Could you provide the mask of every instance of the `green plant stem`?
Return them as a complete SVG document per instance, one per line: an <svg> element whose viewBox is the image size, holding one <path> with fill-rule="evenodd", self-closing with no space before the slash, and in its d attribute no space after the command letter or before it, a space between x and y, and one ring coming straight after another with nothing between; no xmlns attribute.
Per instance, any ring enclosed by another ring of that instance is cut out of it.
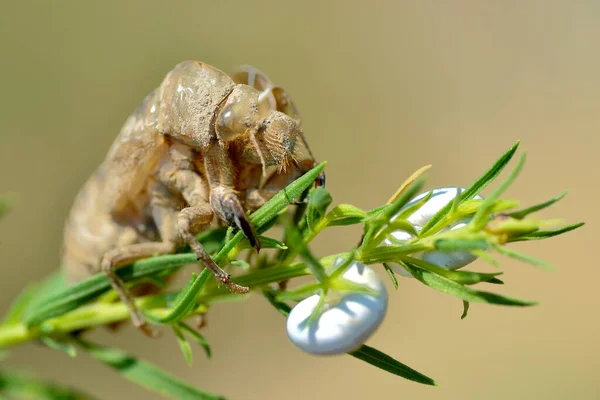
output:
<svg viewBox="0 0 600 400"><path fill-rule="evenodd" d="M44 322L41 327L29 329L23 324L0 325L0 348L4 348L36 339L50 331L54 333L66 333L78 330L91 328L116 322L128 320L130 316L129 311L123 303L108 303L96 302L78 308L68 313ZM303 276L310 275L310 269L303 263L299 263L289 266L278 266L250 273L236 278L240 284L249 285L255 288L271 283ZM155 295L136 298L136 304L140 310L150 312L158 317L163 317L170 314L173 310L167 307L167 298L169 294ZM199 301L205 304L229 300L233 295L226 288L211 286L202 292L198 298ZM349 253L340 253L322 258L320 262L326 266L331 266L337 257L348 257ZM200 310L196 309L196 313Z"/></svg>
<svg viewBox="0 0 600 400"><path fill-rule="evenodd" d="M123 303L94 303L79 308L60 317L45 322L40 328L30 329L28 330L24 324L20 324L4 325L0 326L0 348L2 348L37 339L48 331L59 334L66 333L102 325L105 325L129 319L130 315L129 311ZM140 309L145 311L150 310L156 315L160 317L167 315L171 312L170 308L165 307L164 296L147 296L136 299L136 304Z"/></svg>
<svg viewBox="0 0 600 400"><path fill-rule="evenodd" d="M95 302L78 308L61 316L46 321L39 327L29 329L23 324L0 325L0 349L36 339L49 331L53 333L66 333L127 320L131 317L125 305L121 303L109 303ZM291 265L275 266L235 277L237 283L250 286L255 290L265 285L312 274L310 268L304 263L296 263ZM147 296L136 299L136 304L140 310L147 311L160 318L169 315L173 310L167 306L167 298L169 294ZM363 253L359 251L354 254L354 260L371 264L380 263L382 259L387 259L389 250L393 250L393 255L406 254L415 249L413 246L407 246L406 250L381 248ZM207 304L225 300L232 297L231 293L225 288L215 286L213 283L204 288L198 298L199 303ZM337 258L347 259L353 252L344 252L323 257L318 261L325 267L331 267ZM224 260L238 242L235 238L222 251L214 258L220 261Z"/></svg>

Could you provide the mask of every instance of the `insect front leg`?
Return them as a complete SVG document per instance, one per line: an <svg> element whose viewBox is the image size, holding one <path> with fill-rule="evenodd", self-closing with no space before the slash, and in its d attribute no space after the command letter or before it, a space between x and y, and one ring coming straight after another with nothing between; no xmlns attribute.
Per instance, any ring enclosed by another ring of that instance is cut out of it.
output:
<svg viewBox="0 0 600 400"><path fill-rule="evenodd" d="M231 291L243 294L248 292L249 288L231 282L230 275L218 266L196 238L196 234L200 232L204 226L208 225L212 220L214 215L210 205L206 197L206 184L197 172L187 169L177 169L173 170L169 170L169 173L159 173L159 178L162 178L168 186L180 193L189 206L177 213L177 223L178 233L184 243L188 244L197 257L214 275L219 282L227 286Z"/></svg>
<svg viewBox="0 0 600 400"><path fill-rule="evenodd" d="M234 169L228 152L223 149L220 144L216 143L204 154L203 158L205 171L211 187L210 196L210 204L212 209L220 219L240 229L251 245L258 252L261 248L255 231L249 220L245 210L239 200L238 194L235 190L234 173Z"/></svg>

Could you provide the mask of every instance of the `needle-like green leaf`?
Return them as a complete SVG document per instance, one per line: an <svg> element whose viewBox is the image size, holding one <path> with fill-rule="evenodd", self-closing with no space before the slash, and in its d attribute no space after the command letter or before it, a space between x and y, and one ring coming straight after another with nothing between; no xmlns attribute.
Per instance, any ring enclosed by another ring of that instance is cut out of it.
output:
<svg viewBox="0 0 600 400"><path fill-rule="evenodd" d="M466 301L463 300L463 312L461 316L461 319L465 319L467 317L470 306L470 303Z"/></svg>
<svg viewBox="0 0 600 400"><path fill-rule="evenodd" d="M362 345L359 349L349 353L351 355L356 358L366 362L378 368L412 381L427 385L437 386L436 382L432 379L421 373L413 369L384 353L376 349L366 345Z"/></svg>
<svg viewBox="0 0 600 400"><path fill-rule="evenodd" d="M502 171L511 160L519 146L520 142L517 142L495 162L493 166L490 168L469 187L465 191L461 193L460 200L461 203L467 200L471 200L495 179ZM425 236L440 221L450 212L453 206L452 201L436 213L420 231L420 236Z"/></svg>
<svg viewBox="0 0 600 400"><path fill-rule="evenodd" d="M208 358L211 358L212 354L211 348L209 344L205 338L197 331L188 325L180 321L178 324L182 331L186 333L191 336L193 340L203 348Z"/></svg>
<svg viewBox="0 0 600 400"><path fill-rule="evenodd" d="M421 282L430 287L437 290L457 297L465 301L485 303L512 306L529 306L536 305L537 302L522 300L503 296L489 292L479 291L470 288L444 277L425 270L421 269L414 265L410 265L407 263L400 263L411 275Z"/></svg>
<svg viewBox="0 0 600 400"><path fill-rule="evenodd" d="M179 344L180 350L181 350L188 365L192 366L192 352L191 347L189 343L183 334L181 327L177 324L172 324L171 326Z"/></svg>
<svg viewBox="0 0 600 400"><path fill-rule="evenodd" d="M223 397L203 391L188 383L184 382L149 363L138 358L132 356L118 349L97 345L78 339L78 343L82 349L86 350L93 358L114 369L127 379L151 391L173 399L196 400L224 400Z"/></svg>
<svg viewBox="0 0 600 400"><path fill-rule="evenodd" d="M396 290L398 289L398 281L393 270L391 269L387 263L383 263L384 268L386 271L391 280L393 285Z"/></svg>
<svg viewBox="0 0 600 400"><path fill-rule="evenodd" d="M567 192L566 190L557 196L545 202L534 205L519 211L512 212L507 214L510 217L517 219L523 219L528 215L548 207L555 203L559 201L566 196Z"/></svg>
<svg viewBox="0 0 600 400"><path fill-rule="evenodd" d="M209 270L206 269L201 272L199 276L194 275L185 288L182 290L169 314L163 317L152 316L151 313L147 313L148 318L155 322L163 324L169 324L180 321L185 318L190 311L196 306L196 299L200 291L211 274Z"/></svg>
<svg viewBox="0 0 600 400"><path fill-rule="evenodd" d="M61 386L54 383L44 381L26 374L3 371L0 371L0 398L4 399L3 395L6 395L8 399L25 399L48 400L94 400L95 398L76 389Z"/></svg>
<svg viewBox="0 0 600 400"><path fill-rule="evenodd" d="M328 207L330 206L333 200L330 194L325 188L320 187L313 190L310 194L310 198L308 206L306 213L306 218L308 226L311 231L315 231L317 225L325 215Z"/></svg>
<svg viewBox="0 0 600 400"><path fill-rule="evenodd" d="M578 223L551 230L538 230L538 231L514 238L509 239L509 242L529 241L536 240L541 240L549 238L560 235L579 228L586 224L583 222Z"/></svg>
<svg viewBox="0 0 600 400"><path fill-rule="evenodd" d="M347 354L366 362L376 367L406 379L427 385L437 385L434 380L419 372L398 361L386 354L376 349L363 344L360 348ZM268 300L282 315L287 316L292 308L282 302L278 302L273 294L269 292L264 292L265 296Z"/></svg>

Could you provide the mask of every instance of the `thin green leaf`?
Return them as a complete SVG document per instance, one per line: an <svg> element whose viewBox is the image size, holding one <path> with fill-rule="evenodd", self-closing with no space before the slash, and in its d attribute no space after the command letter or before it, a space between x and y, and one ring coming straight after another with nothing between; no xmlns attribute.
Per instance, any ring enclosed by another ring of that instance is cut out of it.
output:
<svg viewBox="0 0 600 400"><path fill-rule="evenodd" d="M250 221L259 232L263 225L272 221L282 211L289 205L291 201L301 195L305 190L311 186L317 177L325 167L327 163L323 162L313 168L308 172L293 182L274 196L250 216ZM231 240L226 243L223 247L212 259L218 264L223 263L227 258L229 254L233 249L243 238L243 232L237 232Z"/></svg>
<svg viewBox="0 0 600 400"><path fill-rule="evenodd" d="M250 265L249 263L243 260L233 260L229 262L232 265L240 268L244 270L249 270L251 266Z"/></svg>
<svg viewBox="0 0 600 400"><path fill-rule="evenodd" d="M501 194L505 192L508 188L516 179L524 166L526 159L526 154L522 154L516 166L506 179L502 182L500 186L489 195L483 202L473 217L469 225L471 229L477 231L482 229L488 221L496 200Z"/></svg>
<svg viewBox="0 0 600 400"><path fill-rule="evenodd" d="M419 178L408 186L389 207L383 208L380 213L369 217L365 226L365 232L362 243L364 247L368 247L372 245L376 245L382 240L374 240L379 234L381 230L393 223L392 219L396 220L395 215L411 200L415 197L424 184L424 180Z"/></svg>
<svg viewBox="0 0 600 400"><path fill-rule="evenodd" d="M451 212L452 213L454 214L458 212L459 207L461 203L461 198L460 193L454 197L452 201Z"/></svg>
<svg viewBox="0 0 600 400"><path fill-rule="evenodd" d="M288 245L276 239L260 235L258 237L261 249L275 249L286 250ZM245 240L238 248L239 250L250 249L253 247Z"/></svg>
<svg viewBox="0 0 600 400"><path fill-rule="evenodd" d="M502 171L510 161L514 155L520 143L521 142L516 142L513 146L498 159L490 169L489 169L481 176L468 188L462 192L460 197L461 203L467 200L471 200L495 179ZM451 202L437 212L420 231L420 236L424 236L440 221L451 211L453 204Z"/></svg>
<svg viewBox="0 0 600 400"><path fill-rule="evenodd" d="M487 250L489 246L487 241L483 239L439 239L434 241L434 247L438 250L446 252L459 251L483 250Z"/></svg>
<svg viewBox="0 0 600 400"><path fill-rule="evenodd" d="M282 291L276 295L275 299L279 302L290 301L290 300L299 301L305 298L309 295L315 294L321 287L321 285L317 283L309 283L290 290Z"/></svg>
<svg viewBox="0 0 600 400"><path fill-rule="evenodd" d="M462 285L471 285L483 282L487 282L502 274L502 272L492 273L482 273L460 270L450 270L427 262L423 260L406 256L402 256L397 260L401 262L406 262L417 267L451 280Z"/></svg>
<svg viewBox="0 0 600 400"><path fill-rule="evenodd" d="M277 300L276 295L269 291L263 291L263 294L265 297L273 307L277 309L282 315L286 317L288 316L290 311L291 311L291 307L285 303Z"/></svg>
<svg viewBox="0 0 600 400"><path fill-rule="evenodd" d="M498 278L495 277L487 281L485 281L485 283L496 284L504 285L504 282Z"/></svg>
<svg viewBox="0 0 600 400"><path fill-rule="evenodd" d="M99 273L60 292L42 301L36 306L31 306L28 310L26 317L26 326L31 327L36 326L49 319L62 315L83 305L111 289L110 283L104 274ZM131 265L117 269L117 274L123 281L128 282L159 273L172 272L184 265L197 262L196 255L191 253L179 254L154 257L137 261Z"/></svg>
<svg viewBox="0 0 600 400"><path fill-rule="evenodd" d="M461 316L461 320L466 318L468 314L470 303L466 301L463 300L463 312Z"/></svg>
<svg viewBox="0 0 600 400"><path fill-rule="evenodd" d="M528 215L548 207L555 203L559 201L566 196L567 192L566 190L557 196L545 202L537 204L527 208L507 214L510 217L517 219L523 219Z"/></svg>
<svg viewBox="0 0 600 400"><path fill-rule="evenodd" d="M474 290L444 277L408 264L401 262L400 264L415 278L426 285L434 289L457 297L466 301L512 306L529 306L536 305L537 302L523 300L511 298L488 292Z"/></svg>
<svg viewBox="0 0 600 400"><path fill-rule="evenodd" d="M551 230L539 230L535 232L531 233L527 235L509 239L509 242L529 241L536 240L541 240L560 235L579 228L585 224L584 222L578 223L555 229Z"/></svg>
<svg viewBox="0 0 600 400"><path fill-rule="evenodd" d="M184 336L182 330L178 324L173 324L171 325L178 342L179 346L181 350L188 365L192 366L192 352L190 344Z"/></svg>
<svg viewBox="0 0 600 400"><path fill-rule="evenodd" d="M363 344L359 349L349 353L351 355L356 358L366 362L376 367L396 375L412 381L427 385L437 386L436 382L432 379L421 373L396 360L388 355L376 349Z"/></svg>
<svg viewBox="0 0 600 400"><path fill-rule="evenodd" d="M297 230L291 223L290 219L284 218L283 223L290 247L295 249L320 282L322 282L328 278L324 268L319 261L309 250L305 244L300 234Z"/></svg>
<svg viewBox="0 0 600 400"><path fill-rule="evenodd" d="M415 211L421 208L424 204L430 200L433 194L433 191L429 191L422 199L415 203L409 206L402 209L398 215L398 218L406 219L410 217Z"/></svg>
<svg viewBox="0 0 600 400"><path fill-rule="evenodd" d="M382 246L370 249L364 249L357 252L356 256L356 260L365 264L374 264L386 262L392 262L404 256L427 250L431 250L431 247L423 244L403 244L405 245L391 246Z"/></svg>
<svg viewBox="0 0 600 400"><path fill-rule="evenodd" d="M342 226L355 224L360 223L367 217L367 213L361 209L352 205L348 204L341 204L334 207L325 217L327 221L327 226Z"/></svg>
<svg viewBox="0 0 600 400"><path fill-rule="evenodd" d="M299 201L293 214L292 220L295 225L297 225L304 220L304 216L305 216L308 205L308 197L311 190L310 185L300 194Z"/></svg>
<svg viewBox="0 0 600 400"><path fill-rule="evenodd" d="M473 255L482 259L487 262L493 266L498 268L500 265L498 260L497 260L488 252L480 250L470 250L470 251Z"/></svg>
<svg viewBox="0 0 600 400"><path fill-rule="evenodd" d="M31 302L34 298L38 289L38 284L30 284L18 294L17 298L13 301L7 313L4 318L2 323L7 325L20 323L22 318L24 315Z"/></svg>
<svg viewBox="0 0 600 400"><path fill-rule="evenodd" d="M551 264L545 261L536 258L531 256L526 255L501 245L497 245L493 248L498 252L507 256L543 269L552 271L554 268Z"/></svg>
<svg viewBox="0 0 600 400"><path fill-rule="evenodd" d="M382 211L381 216L377 219L384 224L389 223L394 216L408 203L414 198L422 188L424 184L424 178L418 178L406 188L390 206Z"/></svg>
<svg viewBox="0 0 600 400"><path fill-rule="evenodd" d="M27 374L0 371L0 393L7 395L9 399L25 399L48 400L94 400L95 398L76 389L65 387L49 382L32 377Z"/></svg>
<svg viewBox="0 0 600 400"><path fill-rule="evenodd" d="M211 400L224 399L223 397L203 391L188 383L184 382L151 364L114 348L97 345L78 339L78 343L82 349L86 350L93 358L114 369L127 379L151 391L159 394L163 396L175 399L194 400Z"/></svg>
<svg viewBox="0 0 600 400"><path fill-rule="evenodd" d="M377 215L382 213L384 210L389 208L393 206L390 204L386 204L381 206L380 206L370 210L366 211L367 217L367 218L371 218Z"/></svg>
<svg viewBox="0 0 600 400"><path fill-rule="evenodd" d="M211 348L209 344L205 338L197 331L188 325L180 321L178 324L183 331L191 336L193 340L203 348L206 354L207 358L211 358L212 354Z"/></svg>
<svg viewBox="0 0 600 400"><path fill-rule="evenodd" d="M387 263L383 263L383 265L387 273L391 280L393 285L396 290L398 289L398 281L393 270L389 266Z"/></svg>
<svg viewBox="0 0 600 400"><path fill-rule="evenodd" d="M376 367L391 373L416 382L428 385L437 385L432 379L396 360L382 352L366 345L362 345L358 350L347 353L354 357L366 362ZM277 301L273 293L266 291L263 293L269 302L283 315L287 317L291 309L287 304Z"/></svg>
<svg viewBox="0 0 600 400"><path fill-rule="evenodd" d="M332 280L336 280L339 277L345 272L355 259L356 250L352 250L354 251L349 252L347 257L339 257L339 259L344 261L339 262L336 260L331 270L330 271L329 276Z"/></svg>
<svg viewBox="0 0 600 400"><path fill-rule="evenodd" d="M196 299L198 295L211 273L208 269L204 269L197 277L194 276L190 281L184 290L183 295L180 294L171 310L169 314L163 317L159 317L153 316L149 313L147 313L148 318L155 322L163 324L168 324L180 321L185 318L188 314L196 305Z"/></svg>
<svg viewBox="0 0 600 400"><path fill-rule="evenodd" d="M41 283L27 306L22 319L28 320L31 314L36 310L47 305L50 299L57 296L67 288L67 284L61 271L58 271L51 274L45 279Z"/></svg>
<svg viewBox="0 0 600 400"><path fill-rule="evenodd" d="M328 207L329 207L333 200L331 196L328 191L324 188L318 187L311 192L307 211L306 216L308 226L311 231L315 231L316 226L321 220L324 217Z"/></svg>
<svg viewBox="0 0 600 400"><path fill-rule="evenodd" d="M303 276L310 275L310 270L305 263L298 263L291 266L282 266L272 267L250 273L239 278L238 280L241 284L251 286L259 286L275 282L284 281L293 278Z"/></svg>
<svg viewBox="0 0 600 400"><path fill-rule="evenodd" d="M394 219L384 230L384 234L399 230L406 232L415 238L418 234L415 228L408 220L399 217Z"/></svg>
<svg viewBox="0 0 600 400"><path fill-rule="evenodd" d="M71 357L76 357L77 352L75 347L71 343L62 342L53 338L49 336L41 336L39 339L43 344L52 349L62 351L67 353Z"/></svg>
<svg viewBox="0 0 600 400"><path fill-rule="evenodd" d="M270 249L268 248L275 249L285 250L288 248L286 244L280 241L273 238L263 236L259 236L258 238L260 242L261 246L261 249Z"/></svg>
<svg viewBox="0 0 600 400"><path fill-rule="evenodd" d="M304 190L312 185L316 178L326 166L327 162L322 162L289 185L273 197L258 210L251 215L250 220L257 229L267 222L290 204L290 201L301 195Z"/></svg>

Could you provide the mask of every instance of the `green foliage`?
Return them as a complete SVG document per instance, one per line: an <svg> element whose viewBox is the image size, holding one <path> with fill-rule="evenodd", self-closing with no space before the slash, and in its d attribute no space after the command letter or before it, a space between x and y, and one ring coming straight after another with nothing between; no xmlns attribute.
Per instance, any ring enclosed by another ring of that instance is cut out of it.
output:
<svg viewBox="0 0 600 400"><path fill-rule="evenodd" d="M157 367L145 361L130 355L118 349L97 345L78 339L77 342L81 348L87 352L91 357L119 372L123 377L149 390L170 398L176 399L193 400L224 400L224 397L216 395L203 391L192 385L178 379Z"/></svg>
<svg viewBox="0 0 600 400"><path fill-rule="evenodd" d="M550 221L540 221L531 214L549 207L564 197L564 193L548 201L517 211L519 201L498 198L517 177L525 161L524 155L509 176L483 201L472 199L483 189L492 183L506 167L517 151L517 142L454 201L443 207L418 233L406 219L432 196L405 207L423 188L424 180L417 175L407 181L388 203L371 210L364 210L349 204L337 204L330 209L333 199L325 188L309 189L326 164L320 164L288 186L249 217L257 232L264 234L276 225L283 225L285 232L283 241L267 236L260 236L262 251L260 257L254 255L242 233L218 228L197 237L217 263L232 270L233 281L263 295L273 307L286 317L291 310L289 303L325 291L328 283L353 260L366 264L382 264L394 287L398 288L399 283L389 263L398 264L412 275L417 282L460 299L463 306L462 318L466 318L470 303L483 303L507 306L530 306L538 303L474 289L475 284L503 284L499 278L501 271L491 273L444 269L420 259L416 255L423 251L469 252L498 267L494 253L548 269L550 264L506 247L511 242L547 239L579 228L582 223L547 230ZM99 274L68 288L61 274L56 274L41 284L28 287L14 302L0 327L0 348L37 339L47 346L74 355L76 349L111 367L124 377L150 390L172 398L193 399L216 399L220 398L181 381L158 368L119 350L89 343L74 334L89 328L127 320L129 316L127 308L115 300L105 275ZM209 358L212 350L200 332L184 321L205 314L210 305L219 302L246 298L217 285L207 269L192 277L182 289L174 291L161 290L159 294L137 298L136 304L153 324L166 325L172 330L186 361L191 364L193 351L190 339L201 347ZM130 285L151 281L161 286L164 277L187 264L196 263L196 256L184 248L181 253L154 257L137 261L118 270L118 275ZM362 225L364 235L356 240L357 248L319 258L310 252L309 245L326 228ZM378 350L365 345L348 354L385 371L424 385L436 385L433 380ZM8 393L26 380L0 373L0 392ZM303 276L313 276L313 280L303 285L289 288L279 283ZM293 200L308 194L308 201L296 206L293 217L288 216L287 210ZM409 233L413 239L402 242L394 241L389 234L399 230ZM471 217L469 225L457 229L446 229L452 222ZM51 394L53 386L32 383L30 388ZM86 399L90 398L67 391L65 397L40 396L44 398ZM347 261L340 266L334 263L340 258ZM0 216L5 211L0 199Z"/></svg>
<svg viewBox="0 0 600 400"><path fill-rule="evenodd" d="M0 371L0 393L4 394L10 399L26 399L49 400L94 400L95 398L78 390L61 386L51 382L42 381L26 374L4 371Z"/></svg>
<svg viewBox="0 0 600 400"><path fill-rule="evenodd" d="M358 350L348 353L358 359L366 362L376 367L409 380L423 384L437 386L434 380L424 375L400 362L394 359L388 355L378 350L363 344Z"/></svg>

